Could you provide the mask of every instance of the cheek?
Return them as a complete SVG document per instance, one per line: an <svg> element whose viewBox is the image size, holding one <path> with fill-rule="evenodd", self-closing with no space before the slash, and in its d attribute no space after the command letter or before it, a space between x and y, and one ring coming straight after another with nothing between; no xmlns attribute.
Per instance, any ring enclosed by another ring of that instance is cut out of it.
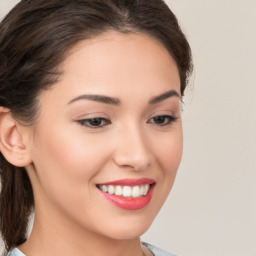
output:
<svg viewBox="0 0 256 256"><path fill-rule="evenodd" d="M58 173L58 172L63 173L65 172L71 176L79 180L85 176L90 177L96 174L98 168L101 164L106 159L107 151L102 149L102 144L99 140L91 139L85 136L78 136L74 133L69 134L63 133L62 134L60 130L54 133L54 135L50 137L42 134L42 140L39 140L40 146L39 158L42 160L47 159L47 163L42 162L42 164L47 164L49 169L51 169Z"/></svg>
<svg viewBox="0 0 256 256"><path fill-rule="evenodd" d="M105 162L108 158L108 151L104 150L100 141L83 136L78 136L74 133L61 132L61 129L51 130L51 136L49 136L49 129L48 134L41 129L39 138L34 148L33 157L38 179L41 187L43 189L44 193L56 200L62 200L61 198L71 202L75 207L75 204L79 204L79 201L83 195L90 194L95 187L93 179L100 171Z"/></svg>
<svg viewBox="0 0 256 256"><path fill-rule="evenodd" d="M159 188L161 196L158 198L160 207L170 192L173 185L182 156L183 146L183 139L182 130L181 126L174 130L176 131L168 134L156 143L155 151L157 155L156 160L157 158L157 163L159 167L159 170L161 173L159 180L159 184L162 184Z"/></svg>
<svg viewBox="0 0 256 256"><path fill-rule="evenodd" d="M175 175L179 166L181 160L183 148L183 142L182 129L177 129L175 132L164 137L163 137L161 141L158 141L157 145L155 149L157 153L157 159L159 159L159 164L161 168L165 175L169 175L171 176Z"/></svg>
<svg viewBox="0 0 256 256"><path fill-rule="evenodd" d="M166 199L169 194L174 182L179 165L182 157L183 141L182 130L181 126L176 126L171 133L169 132L161 136L154 136L153 147L154 151L155 161L155 166L153 169L157 178L156 183L157 181L157 186L155 187L155 191L153 195L152 202L152 206L151 210L153 219L157 214L159 210L160 210Z"/></svg>
<svg viewBox="0 0 256 256"><path fill-rule="evenodd" d="M97 197L95 199L95 187L94 178L103 168L108 158L108 153L107 148L103 146L100 139L98 140L89 136L79 136L69 130L68 134L60 129L52 129L49 137L49 130L40 129L40 135L34 147L34 159L35 170L37 175L33 176L34 180L34 187L35 197L38 202L37 206L43 205L48 209L58 209L77 220L83 221L92 217L88 211L88 207L94 212L96 211L94 203Z"/></svg>

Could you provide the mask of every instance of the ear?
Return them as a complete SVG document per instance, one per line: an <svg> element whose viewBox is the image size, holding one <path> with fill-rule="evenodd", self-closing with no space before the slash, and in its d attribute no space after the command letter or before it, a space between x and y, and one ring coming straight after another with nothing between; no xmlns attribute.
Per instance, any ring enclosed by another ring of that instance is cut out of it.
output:
<svg viewBox="0 0 256 256"><path fill-rule="evenodd" d="M29 134L25 134L26 130L24 126L23 128L13 117L9 109L8 108L0 107L0 151L8 162L15 166L20 167L24 167L28 165L32 162L28 146L29 144L27 139Z"/></svg>

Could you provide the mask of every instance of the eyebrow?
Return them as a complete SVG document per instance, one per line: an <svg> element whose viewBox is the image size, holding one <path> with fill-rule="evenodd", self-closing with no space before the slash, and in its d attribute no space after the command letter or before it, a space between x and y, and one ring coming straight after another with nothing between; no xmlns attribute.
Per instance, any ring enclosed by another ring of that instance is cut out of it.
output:
<svg viewBox="0 0 256 256"><path fill-rule="evenodd" d="M117 98L107 96L103 95L85 94L83 94L71 100L68 104L81 100L89 100L98 102L112 105L116 105L116 106L121 104L120 100ZM149 100L149 104L156 104L168 98L172 97L176 97L181 98L181 97L175 90L171 90L159 95L154 97Z"/></svg>
<svg viewBox="0 0 256 256"><path fill-rule="evenodd" d="M98 102L113 105L120 105L120 100L116 98L111 97L102 95L95 95L92 94L88 95L81 95L71 100L68 104L70 104L76 101L83 100L89 100Z"/></svg>
<svg viewBox="0 0 256 256"><path fill-rule="evenodd" d="M168 98L173 97L178 97L180 99L181 97L178 92L174 90L169 90L171 91L168 91L160 95L154 97L150 99L149 104L156 104L162 101L163 101Z"/></svg>

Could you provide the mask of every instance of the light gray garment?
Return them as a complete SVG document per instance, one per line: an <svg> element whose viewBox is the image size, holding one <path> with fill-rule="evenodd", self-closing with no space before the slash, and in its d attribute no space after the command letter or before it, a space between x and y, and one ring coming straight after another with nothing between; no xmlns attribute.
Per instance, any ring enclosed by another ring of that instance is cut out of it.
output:
<svg viewBox="0 0 256 256"><path fill-rule="evenodd" d="M152 253L156 256L174 256L176 255L167 252L153 245L143 242L143 246L144 245L149 249L150 249ZM22 253L19 249L15 248L7 255L10 256L26 256L26 255Z"/></svg>
<svg viewBox="0 0 256 256"><path fill-rule="evenodd" d="M174 254L167 252L153 245L143 242L141 243L146 246L155 256L175 256Z"/></svg>
<svg viewBox="0 0 256 256"><path fill-rule="evenodd" d="M18 248L14 248L8 255L9 256L27 256L21 252Z"/></svg>

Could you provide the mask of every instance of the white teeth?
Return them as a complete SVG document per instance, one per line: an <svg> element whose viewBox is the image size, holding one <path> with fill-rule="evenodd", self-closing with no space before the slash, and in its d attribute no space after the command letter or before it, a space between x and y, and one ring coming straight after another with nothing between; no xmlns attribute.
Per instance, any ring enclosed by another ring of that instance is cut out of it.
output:
<svg viewBox="0 0 256 256"><path fill-rule="evenodd" d="M149 184L144 184L146 185L134 186L126 186L116 185L118 186L112 185L100 185L99 187L102 191L110 194L114 194L118 196L129 197L137 198L143 196L144 196L148 193L150 186Z"/></svg>
<svg viewBox="0 0 256 256"><path fill-rule="evenodd" d="M123 197L131 197L132 193L132 188L129 186L124 186L123 189Z"/></svg>
<svg viewBox="0 0 256 256"><path fill-rule="evenodd" d="M105 185L102 186L102 191L107 192L108 191L108 187Z"/></svg>
<svg viewBox="0 0 256 256"><path fill-rule="evenodd" d="M139 186L136 186L132 188L132 197L135 198L140 197L141 196L140 191L140 190Z"/></svg>
<svg viewBox="0 0 256 256"><path fill-rule="evenodd" d="M115 191L115 195L118 195L119 196L123 194L123 190L121 186L116 186Z"/></svg>
<svg viewBox="0 0 256 256"><path fill-rule="evenodd" d="M115 189L113 185L109 185L108 188L108 193L110 194L114 194L115 193Z"/></svg>
<svg viewBox="0 0 256 256"><path fill-rule="evenodd" d="M144 186L140 186L140 194L143 195L144 195Z"/></svg>
<svg viewBox="0 0 256 256"><path fill-rule="evenodd" d="M149 184L147 184L144 186L144 190L143 195L146 195L148 192L149 188Z"/></svg>

